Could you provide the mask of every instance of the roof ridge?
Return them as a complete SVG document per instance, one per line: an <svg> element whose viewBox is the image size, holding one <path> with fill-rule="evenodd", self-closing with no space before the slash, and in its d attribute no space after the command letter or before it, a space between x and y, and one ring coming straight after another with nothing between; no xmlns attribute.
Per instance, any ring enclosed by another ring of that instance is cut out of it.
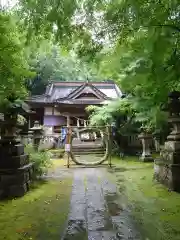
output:
<svg viewBox="0 0 180 240"><path fill-rule="evenodd" d="M64 85L69 84L74 84L72 83L77 84L79 84L81 85L88 82L86 81L52 81L51 84L66 84ZM87 83L94 84L100 84L111 85L115 85L115 83L113 82L97 81L90 81Z"/></svg>
<svg viewBox="0 0 180 240"><path fill-rule="evenodd" d="M40 98L45 96L46 98L47 96L47 94L43 93L45 94L37 95L33 95L28 97L27 99L30 98Z"/></svg>
<svg viewBox="0 0 180 240"><path fill-rule="evenodd" d="M86 84L86 83L83 84L74 89L66 96L62 98L58 98L56 101L60 100L61 99L68 99L70 95L71 95L75 92L80 91L80 89L84 87Z"/></svg>
<svg viewBox="0 0 180 240"><path fill-rule="evenodd" d="M86 87L91 88L88 90L87 88L87 92L92 92L100 99L108 99L117 98L121 96L121 91L116 83L111 83L111 82L107 84L106 82L86 82L88 81L81 82L77 82L76 80L75 84L71 84L71 82L52 82L52 83L48 85L48 90L52 89L52 85L54 90L50 92L51 91L45 92L45 93L41 95L37 95L29 96L30 97L25 100L28 102L37 102L47 103L51 102L62 101L70 99L75 99L82 93L86 92Z"/></svg>
<svg viewBox="0 0 180 240"><path fill-rule="evenodd" d="M93 90L99 95L102 97L106 98L107 96L97 88L93 84L89 82L86 82L77 88L66 97L66 99L69 99L71 95L71 99L76 93L77 95L80 94L81 91L87 86L89 86Z"/></svg>

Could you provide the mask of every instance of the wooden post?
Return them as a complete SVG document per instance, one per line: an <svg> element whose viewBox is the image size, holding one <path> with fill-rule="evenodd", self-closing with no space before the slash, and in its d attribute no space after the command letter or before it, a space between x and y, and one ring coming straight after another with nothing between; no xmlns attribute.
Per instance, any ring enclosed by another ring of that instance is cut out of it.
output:
<svg viewBox="0 0 180 240"><path fill-rule="evenodd" d="M80 139L79 129L80 127L80 122L78 118L77 120L77 137L79 141Z"/></svg>
<svg viewBox="0 0 180 240"><path fill-rule="evenodd" d="M84 121L84 127L86 127L87 126L86 121L85 119Z"/></svg>
<svg viewBox="0 0 180 240"><path fill-rule="evenodd" d="M31 120L29 115L28 122L28 131L31 127Z"/></svg>
<svg viewBox="0 0 180 240"><path fill-rule="evenodd" d="M108 141L108 152L109 150L108 164L111 168L112 166L112 157L111 159L112 151L112 127L111 126L107 126Z"/></svg>
<svg viewBox="0 0 180 240"><path fill-rule="evenodd" d="M70 125L70 116L67 116L67 127L71 126Z"/></svg>
<svg viewBox="0 0 180 240"><path fill-rule="evenodd" d="M77 125L78 129L80 127L80 123L78 118L77 120Z"/></svg>
<svg viewBox="0 0 180 240"><path fill-rule="evenodd" d="M71 145L72 131L71 127L69 125L67 128L66 142L65 146L65 150L67 154L67 168L71 167L70 166L70 157Z"/></svg>

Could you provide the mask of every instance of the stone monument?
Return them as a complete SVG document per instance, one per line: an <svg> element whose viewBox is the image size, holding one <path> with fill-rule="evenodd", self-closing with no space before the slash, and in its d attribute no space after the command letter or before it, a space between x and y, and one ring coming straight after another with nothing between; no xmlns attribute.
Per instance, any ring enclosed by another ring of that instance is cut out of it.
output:
<svg viewBox="0 0 180 240"><path fill-rule="evenodd" d="M168 122L172 124L173 128L166 141L163 148L160 153L160 157L159 159L155 159L154 166L154 178L161 183L165 185L171 190L180 192L180 92L174 91L169 94L169 101L167 105L163 110L168 111L169 113L169 117Z"/></svg>
<svg viewBox="0 0 180 240"><path fill-rule="evenodd" d="M152 139L152 135L146 132L144 128L141 128L142 132L140 133L138 137L142 142L143 151L141 157L140 155L140 160L142 160L144 162L152 162L153 160L150 149L150 142Z"/></svg>

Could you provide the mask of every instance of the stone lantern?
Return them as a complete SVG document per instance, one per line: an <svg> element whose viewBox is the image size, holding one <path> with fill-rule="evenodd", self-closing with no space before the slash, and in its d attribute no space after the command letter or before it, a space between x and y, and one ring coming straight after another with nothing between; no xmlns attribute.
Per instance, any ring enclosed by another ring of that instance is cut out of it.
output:
<svg viewBox="0 0 180 240"><path fill-rule="evenodd" d="M159 159L155 159L154 168L154 178L161 183L165 185L171 190L177 191L180 192L180 92L174 91L169 94L169 101L167 105L163 110L169 112L169 117L168 122L172 124L173 128L166 141L163 148L160 153L160 157Z"/></svg>
<svg viewBox="0 0 180 240"><path fill-rule="evenodd" d="M29 130L28 130L27 143L28 144L32 144L33 143L32 138L33 140L33 131Z"/></svg>
<svg viewBox="0 0 180 240"><path fill-rule="evenodd" d="M21 105L16 106L15 101L16 99L10 98L9 103L6 107L3 108L4 118L1 129L2 129L2 133L0 141L0 197L18 197L24 195L28 191L33 171L33 164L29 162L29 156L24 151L24 146L16 136L16 130L19 128L17 120L17 117L20 111L22 111Z"/></svg>
<svg viewBox="0 0 180 240"><path fill-rule="evenodd" d="M35 121L34 124L35 125L31 128L29 129L32 131L33 135L33 145L35 150L37 151L39 147L40 143L40 141L42 138L43 132L43 128L39 123L39 121Z"/></svg>
<svg viewBox="0 0 180 240"><path fill-rule="evenodd" d="M140 159L144 162L152 162L153 160L150 149L150 142L152 139L152 135L146 132L144 128L142 126L141 131L141 132L138 137L142 142L143 151L141 156Z"/></svg>

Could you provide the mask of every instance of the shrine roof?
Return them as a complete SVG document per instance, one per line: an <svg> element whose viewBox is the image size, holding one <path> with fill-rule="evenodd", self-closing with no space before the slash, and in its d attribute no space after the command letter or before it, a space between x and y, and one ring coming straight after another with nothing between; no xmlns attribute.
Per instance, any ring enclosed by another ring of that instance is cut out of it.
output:
<svg viewBox="0 0 180 240"><path fill-rule="evenodd" d="M80 99L75 99L82 93L86 93L88 92L93 94L97 97L97 101L94 102L98 102L110 99L114 99L118 98L122 96L122 93L118 86L113 82L111 81L105 81L103 82L53 82L49 84L46 88L46 90L45 94L33 96L27 99L27 102L42 103L67 103L71 104L80 103ZM93 100L91 99L89 99L83 100L89 103L87 104L92 104Z"/></svg>

